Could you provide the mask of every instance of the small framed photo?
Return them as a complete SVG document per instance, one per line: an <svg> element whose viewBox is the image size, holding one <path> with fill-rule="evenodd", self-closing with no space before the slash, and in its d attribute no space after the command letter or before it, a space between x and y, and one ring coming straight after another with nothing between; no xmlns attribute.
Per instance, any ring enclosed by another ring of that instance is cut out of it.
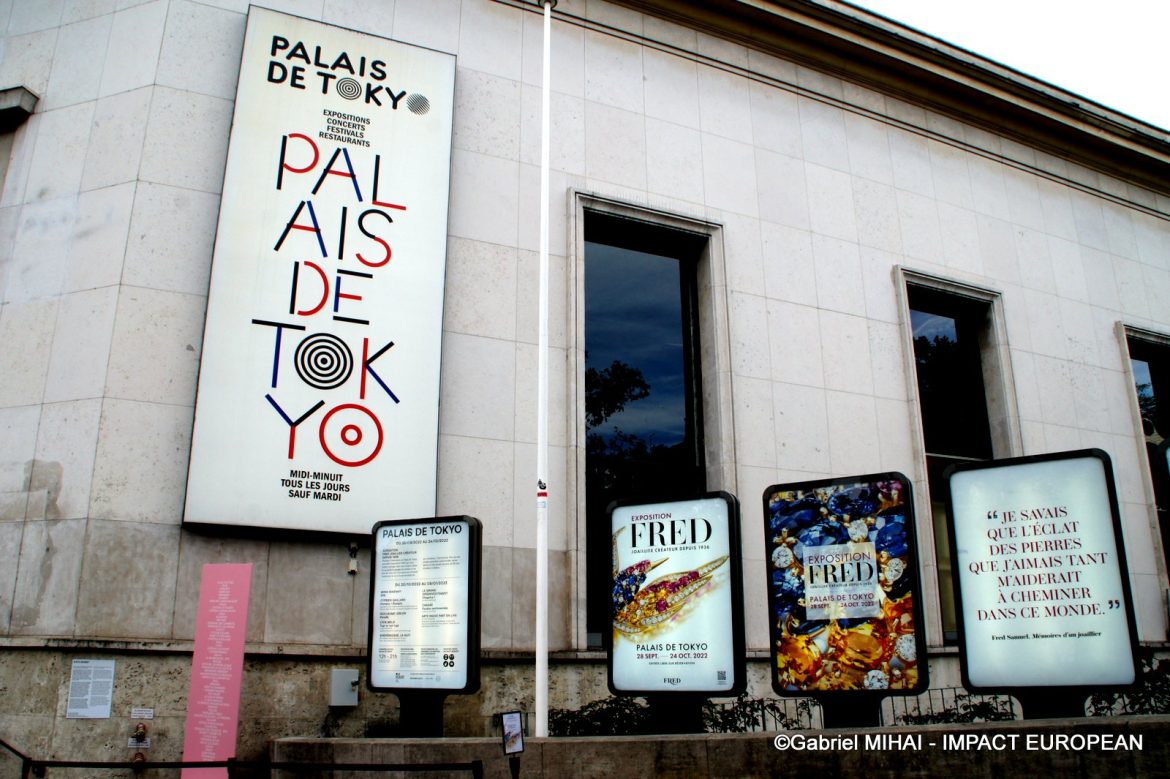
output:
<svg viewBox="0 0 1170 779"><path fill-rule="evenodd" d="M524 737L522 716L520 710L501 713L502 737L502 745L505 756L524 752Z"/></svg>

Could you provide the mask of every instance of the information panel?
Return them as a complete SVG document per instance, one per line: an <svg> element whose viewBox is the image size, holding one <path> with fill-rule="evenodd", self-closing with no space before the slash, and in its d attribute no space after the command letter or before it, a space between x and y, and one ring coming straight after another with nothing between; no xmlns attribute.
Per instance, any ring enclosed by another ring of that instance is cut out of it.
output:
<svg viewBox="0 0 1170 779"><path fill-rule="evenodd" d="M914 513L909 481L899 472L884 473L770 486L764 493L765 538L768 580L768 612L772 641L773 688L780 694L801 695L913 694L928 688L924 626L922 619Z"/></svg>
<svg viewBox="0 0 1170 779"><path fill-rule="evenodd" d="M736 695L745 688L742 588L738 502L728 493L712 493L699 499L639 505L616 504L610 508L613 555L613 581L612 598L613 634L609 662L609 688L616 694L704 693L723 696Z"/></svg>
<svg viewBox="0 0 1170 779"><path fill-rule="evenodd" d="M249 11L211 273L184 521L366 534L377 519L433 515L435 508L438 400L455 61L453 56L252 6Z"/></svg>
<svg viewBox="0 0 1170 779"><path fill-rule="evenodd" d="M443 692L471 693L479 688L481 524L476 518L466 516L431 519L385 521L374 525L367 686L378 691L429 690Z"/></svg>
<svg viewBox="0 0 1170 779"><path fill-rule="evenodd" d="M110 718L115 674L115 661L111 659L85 659L80 658L72 660L66 719Z"/></svg>
<svg viewBox="0 0 1170 779"><path fill-rule="evenodd" d="M968 689L997 690L1021 687L1083 687L1124 686L1135 682L1138 666L1134 656L1137 644L1112 469L1108 455L1098 449L957 466L948 473L955 588L958 597L964 683Z"/></svg>

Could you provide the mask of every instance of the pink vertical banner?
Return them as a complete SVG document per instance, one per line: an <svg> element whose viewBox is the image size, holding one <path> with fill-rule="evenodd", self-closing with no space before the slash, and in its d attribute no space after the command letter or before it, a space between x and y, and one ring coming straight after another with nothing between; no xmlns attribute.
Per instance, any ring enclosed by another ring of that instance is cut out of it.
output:
<svg viewBox="0 0 1170 779"><path fill-rule="evenodd" d="M235 757L252 566L251 562L240 564L208 564L203 566L196 626L188 705L184 736L183 761L217 761ZM227 779L227 768L184 768L181 779Z"/></svg>

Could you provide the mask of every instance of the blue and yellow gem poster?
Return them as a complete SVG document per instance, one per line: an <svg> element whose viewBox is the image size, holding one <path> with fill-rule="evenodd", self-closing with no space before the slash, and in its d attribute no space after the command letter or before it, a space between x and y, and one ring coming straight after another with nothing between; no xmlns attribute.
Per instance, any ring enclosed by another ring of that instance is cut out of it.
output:
<svg viewBox="0 0 1170 779"><path fill-rule="evenodd" d="M768 576L768 610L772 640L773 686L780 694L858 690L910 692L926 687L925 673L918 663L924 649L918 606L917 564L909 483L900 473L885 474L772 486L763 493Z"/></svg>

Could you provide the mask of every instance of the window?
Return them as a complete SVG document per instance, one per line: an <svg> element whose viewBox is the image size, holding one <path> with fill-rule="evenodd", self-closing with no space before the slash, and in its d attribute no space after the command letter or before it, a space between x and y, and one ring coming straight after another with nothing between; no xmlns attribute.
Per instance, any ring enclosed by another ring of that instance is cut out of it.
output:
<svg viewBox="0 0 1170 779"><path fill-rule="evenodd" d="M708 236L586 210L584 228L585 433L585 477L587 630L595 646L611 622L611 537L606 509L614 499L648 501L693 497L706 492L697 281L697 270Z"/></svg>
<svg viewBox="0 0 1170 779"><path fill-rule="evenodd" d="M24 87L11 87L0 90L0 184L4 181L12 149L13 135L34 111L38 100L37 96Z"/></svg>
<svg viewBox="0 0 1170 779"><path fill-rule="evenodd" d="M957 642L957 623L951 571L949 519L945 509L946 486L943 473L950 464L1010 456L1018 449L1019 435L1006 359L1001 359L999 334L1004 330L997 319L996 294L902 272L907 279L906 293L915 367L938 580L942 636L944 644Z"/></svg>
<svg viewBox="0 0 1170 779"><path fill-rule="evenodd" d="M1154 497L1155 508L1168 570L1170 570L1170 460L1170 354L1170 344L1141 339L1130 334L1127 339L1137 399Z"/></svg>

